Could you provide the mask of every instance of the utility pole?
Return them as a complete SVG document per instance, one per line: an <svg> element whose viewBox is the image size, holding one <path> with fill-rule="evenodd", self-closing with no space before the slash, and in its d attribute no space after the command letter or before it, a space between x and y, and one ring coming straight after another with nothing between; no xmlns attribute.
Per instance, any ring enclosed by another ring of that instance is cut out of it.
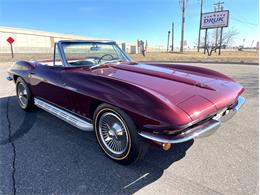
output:
<svg viewBox="0 0 260 195"><path fill-rule="evenodd" d="M212 4L215 6L214 9L216 11L223 11L223 6L224 2L220 2L220 0L218 3ZM216 31L215 46L215 53L217 48L218 42L218 33L219 29L217 28L216 27ZM222 30L221 31L222 33Z"/></svg>
<svg viewBox="0 0 260 195"><path fill-rule="evenodd" d="M203 0L200 0L200 23L199 28L198 43L197 50L199 53L200 49L200 45L201 31L201 26L202 14L203 4Z"/></svg>
<svg viewBox="0 0 260 195"><path fill-rule="evenodd" d="M186 4L186 0L182 0L182 24L181 37L180 52L183 52L184 38L184 31L185 17Z"/></svg>
<svg viewBox="0 0 260 195"><path fill-rule="evenodd" d="M172 22L172 46L171 50L173 53L174 49L174 22Z"/></svg>
<svg viewBox="0 0 260 195"><path fill-rule="evenodd" d="M168 31L168 35L167 46L167 53L169 50L169 43L170 35L171 31Z"/></svg>

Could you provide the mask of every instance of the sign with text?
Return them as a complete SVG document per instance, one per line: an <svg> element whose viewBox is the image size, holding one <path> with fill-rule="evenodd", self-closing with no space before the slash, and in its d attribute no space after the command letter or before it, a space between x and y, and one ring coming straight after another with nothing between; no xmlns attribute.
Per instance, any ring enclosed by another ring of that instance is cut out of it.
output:
<svg viewBox="0 0 260 195"><path fill-rule="evenodd" d="M201 29L217 28L226 27L228 26L229 20L229 10L223 10L225 11L211 12L207 13L203 13L201 19Z"/></svg>

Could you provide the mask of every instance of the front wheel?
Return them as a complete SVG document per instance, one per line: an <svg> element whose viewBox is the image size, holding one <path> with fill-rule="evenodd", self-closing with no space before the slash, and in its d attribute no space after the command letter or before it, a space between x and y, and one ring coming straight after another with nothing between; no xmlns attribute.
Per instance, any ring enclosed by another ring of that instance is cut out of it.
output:
<svg viewBox="0 0 260 195"><path fill-rule="evenodd" d="M94 116L94 127L97 139L100 146L107 156L112 159L121 164L125 164L126 165L135 162L142 153L143 155L144 144L141 138L137 133L136 127L134 123L130 117L122 110L107 104L101 104L96 110Z"/></svg>
<svg viewBox="0 0 260 195"><path fill-rule="evenodd" d="M18 99L19 107L26 111L30 111L34 109L34 106L33 97L26 83L23 79L19 77L16 82L16 94Z"/></svg>

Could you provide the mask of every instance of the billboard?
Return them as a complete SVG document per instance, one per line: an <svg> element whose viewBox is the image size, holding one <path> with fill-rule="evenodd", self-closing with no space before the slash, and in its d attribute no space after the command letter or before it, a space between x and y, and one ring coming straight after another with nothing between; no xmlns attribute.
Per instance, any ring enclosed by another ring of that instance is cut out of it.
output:
<svg viewBox="0 0 260 195"><path fill-rule="evenodd" d="M229 18L229 10L224 10L222 11L212 12L204 13L202 14L201 21L201 29L216 28L226 27L228 26Z"/></svg>

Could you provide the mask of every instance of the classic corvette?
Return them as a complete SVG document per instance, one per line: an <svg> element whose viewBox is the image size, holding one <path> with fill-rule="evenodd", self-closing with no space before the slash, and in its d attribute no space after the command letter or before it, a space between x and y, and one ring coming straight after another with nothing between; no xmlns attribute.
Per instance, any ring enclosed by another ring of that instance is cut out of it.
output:
<svg viewBox="0 0 260 195"><path fill-rule="evenodd" d="M79 41L65 40L55 43L53 59L37 61L18 61L9 68L7 79L15 81L18 102L20 107L26 111L32 111L36 107L42 108L61 119L82 130L89 131L94 131L99 145L108 157L122 164L129 164L137 160L144 149L144 144L148 142L155 144L167 150L175 143L185 142L199 136L211 135L223 122L231 118L240 108L244 104L245 100L241 95L244 89L240 84L223 74L212 70L194 66L170 64L143 64L132 61L122 49L113 41Z"/></svg>

